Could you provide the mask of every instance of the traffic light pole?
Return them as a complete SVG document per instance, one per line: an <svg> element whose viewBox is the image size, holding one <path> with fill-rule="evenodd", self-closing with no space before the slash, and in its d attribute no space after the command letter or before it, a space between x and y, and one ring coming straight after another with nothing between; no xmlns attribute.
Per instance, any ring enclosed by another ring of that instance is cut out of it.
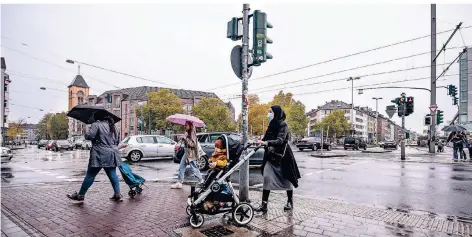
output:
<svg viewBox="0 0 472 237"><path fill-rule="evenodd" d="M403 97L403 101L405 101L405 102L402 106L403 111L402 120L402 132L401 149L401 160L405 160L405 136L404 138L405 130L405 123L406 107L406 95L407 94L403 93L400 95Z"/></svg>
<svg viewBox="0 0 472 237"><path fill-rule="evenodd" d="M436 60L435 62L436 56L436 4L431 4L431 92L430 103L431 107L436 106ZM432 139L435 137L436 129L436 111L432 109L431 114L431 118L432 116L429 136L430 145L429 148L429 153L435 153L435 143Z"/></svg>
<svg viewBox="0 0 472 237"><path fill-rule="evenodd" d="M248 138L248 108L247 104L248 88L248 80L249 76L248 73L249 67L248 63L249 51L249 16L250 8L249 4L243 4L243 16L242 23L243 27L242 46L242 53L241 57L242 63L242 120L243 145L247 144ZM240 168L239 173L239 199L244 202L249 202L249 162L245 162ZM245 150L243 155L248 154Z"/></svg>

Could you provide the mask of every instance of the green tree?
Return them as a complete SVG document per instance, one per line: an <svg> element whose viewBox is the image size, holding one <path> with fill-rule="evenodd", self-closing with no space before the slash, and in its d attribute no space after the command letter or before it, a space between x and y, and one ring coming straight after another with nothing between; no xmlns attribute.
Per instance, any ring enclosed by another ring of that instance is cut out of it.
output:
<svg viewBox="0 0 472 237"><path fill-rule="evenodd" d="M49 120L49 123L51 123L47 126L50 127L51 132L53 140L54 139L67 139L68 135L68 118L64 112L62 113L57 113L52 116Z"/></svg>
<svg viewBox="0 0 472 237"><path fill-rule="evenodd" d="M158 130L163 130L171 126L166 119L169 116L178 113L183 113L183 105L179 97L174 94L168 89L163 89L156 92L151 92L147 93L148 100L148 104L136 108L136 114L142 118L144 123L144 127L149 131L148 124L149 118L151 118L151 130L160 129Z"/></svg>
<svg viewBox="0 0 472 237"><path fill-rule="evenodd" d="M54 115L55 114L50 113L46 113L38 123L37 127L40 138L45 139L51 139L52 135L51 130L50 121Z"/></svg>
<svg viewBox="0 0 472 237"><path fill-rule="evenodd" d="M293 102L293 94L291 93L286 93L286 95L283 91L279 91L279 93L274 96L273 100L269 103L271 106L274 105L278 105L282 107L284 109L288 108Z"/></svg>
<svg viewBox="0 0 472 237"><path fill-rule="evenodd" d="M201 119L206 125L206 129L209 131L236 131L236 126L234 122L231 118L228 108L218 99L214 98L204 98L199 101L199 103L193 107L192 112L193 115Z"/></svg>
<svg viewBox="0 0 472 237"><path fill-rule="evenodd" d="M325 135L327 130L328 132L328 136L331 137L338 136L346 131L349 131L350 127L348 121L346 120L344 110L334 110L328 115L320 122L316 123L314 127L314 130L321 131L322 128L324 130Z"/></svg>
<svg viewBox="0 0 472 237"><path fill-rule="evenodd" d="M249 131L254 135L263 135L265 132L269 123L267 115L268 114L269 106L268 104L254 104L249 106L248 115Z"/></svg>
<svg viewBox="0 0 472 237"><path fill-rule="evenodd" d="M298 136L303 136L306 132L307 127L309 120L305 112L305 106L302 102L298 101L292 101L291 105L289 106L288 107L286 111L287 115L287 119L286 120L292 134Z"/></svg>

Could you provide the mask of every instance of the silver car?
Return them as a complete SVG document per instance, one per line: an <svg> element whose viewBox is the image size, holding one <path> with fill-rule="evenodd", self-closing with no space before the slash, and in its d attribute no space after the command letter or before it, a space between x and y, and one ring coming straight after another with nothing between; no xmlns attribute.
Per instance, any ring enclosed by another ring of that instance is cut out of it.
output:
<svg viewBox="0 0 472 237"><path fill-rule="evenodd" d="M1 147L1 161L3 162L10 161L13 157L13 155L10 149L6 147Z"/></svg>
<svg viewBox="0 0 472 237"><path fill-rule="evenodd" d="M134 162L140 161L143 158L149 158L166 157L170 158L173 156L176 143L172 140L166 137L157 135L137 135L126 137L119 145L120 156Z"/></svg>

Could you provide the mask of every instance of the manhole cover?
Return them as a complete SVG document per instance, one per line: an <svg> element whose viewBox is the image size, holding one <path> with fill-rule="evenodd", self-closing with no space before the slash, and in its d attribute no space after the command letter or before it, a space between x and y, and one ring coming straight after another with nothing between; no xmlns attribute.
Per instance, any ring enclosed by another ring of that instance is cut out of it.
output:
<svg viewBox="0 0 472 237"><path fill-rule="evenodd" d="M234 233L234 232L220 225L218 225L205 230L199 231L203 234L208 237L220 237L230 235Z"/></svg>

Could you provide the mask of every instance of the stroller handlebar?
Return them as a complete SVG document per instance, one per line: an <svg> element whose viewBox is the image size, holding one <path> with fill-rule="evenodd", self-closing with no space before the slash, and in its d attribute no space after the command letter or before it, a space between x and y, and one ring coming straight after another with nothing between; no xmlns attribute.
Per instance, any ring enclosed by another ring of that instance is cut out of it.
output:
<svg viewBox="0 0 472 237"><path fill-rule="evenodd" d="M246 150L252 146L253 144L248 143L247 145L246 143L246 147L245 145L243 150ZM261 143L260 145L259 143L254 149L254 151L256 151L262 147Z"/></svg>

